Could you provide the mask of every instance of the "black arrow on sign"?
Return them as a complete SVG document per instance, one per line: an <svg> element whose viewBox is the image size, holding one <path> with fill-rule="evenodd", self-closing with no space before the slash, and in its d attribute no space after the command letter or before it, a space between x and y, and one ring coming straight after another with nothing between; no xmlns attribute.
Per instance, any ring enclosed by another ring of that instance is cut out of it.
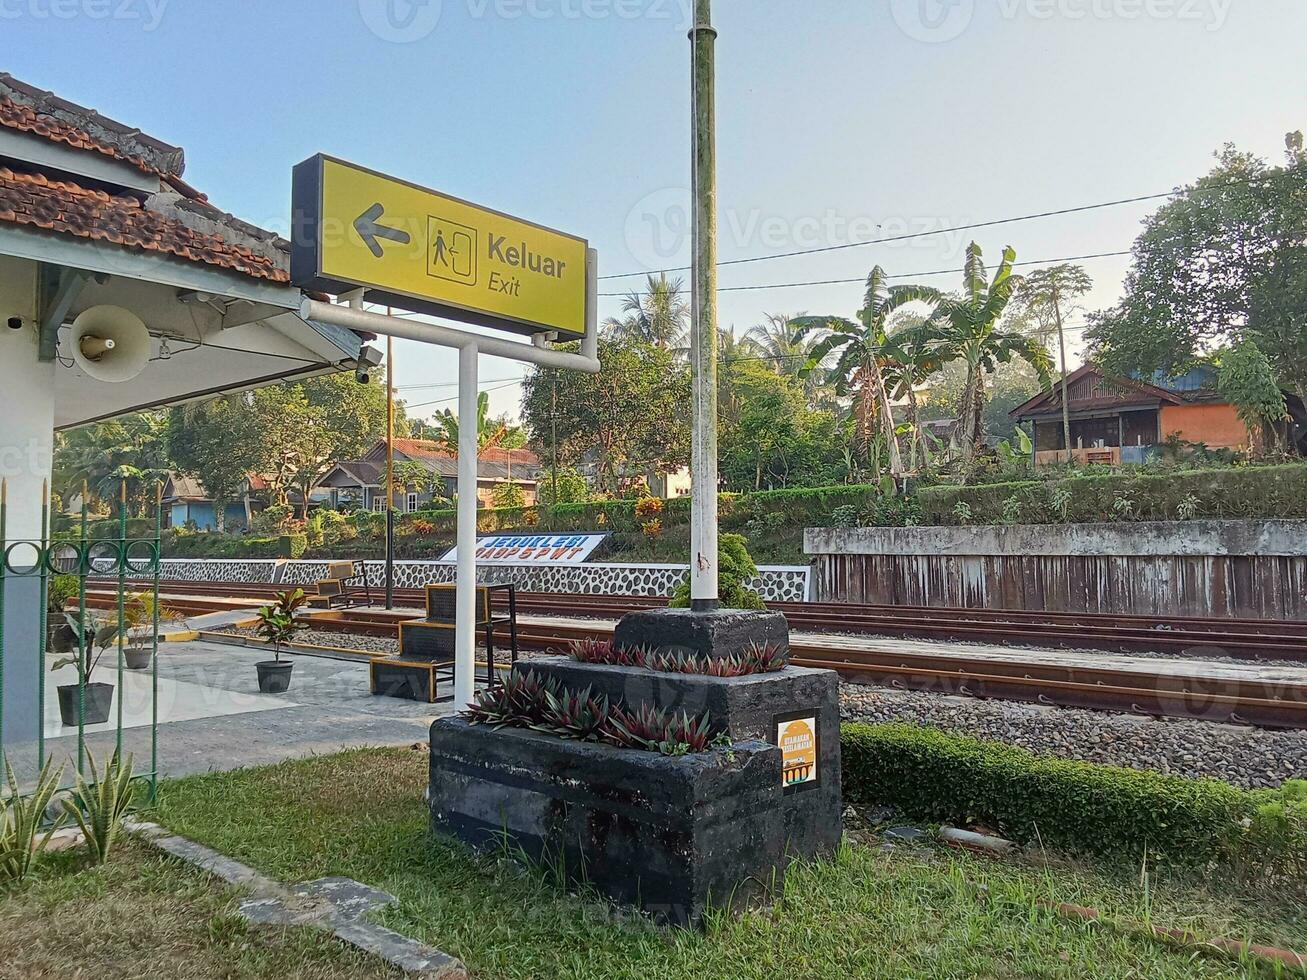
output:
<svg viewBox="0 0 1307 980"><path fill-rule="evenodd" d="M374 256L380 259L383 255L383 249L378 239L384 239L401 244L409 244L412 238L407 232L378 224L378 220L385 213L382 203L375 203L356 219L353 226Z"/></svg>

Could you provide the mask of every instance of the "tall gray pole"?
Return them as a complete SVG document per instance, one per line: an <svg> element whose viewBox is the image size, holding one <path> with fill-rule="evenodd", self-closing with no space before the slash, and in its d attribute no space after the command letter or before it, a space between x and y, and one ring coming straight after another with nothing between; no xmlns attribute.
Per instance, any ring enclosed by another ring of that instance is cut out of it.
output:
<svg viewBox="0 0 1307 980"><path fill-rule="evenodd" d="M718 350L717 313L717 206L715 126L715 41L718 34L711 24L711 0L696 0L695 26L691 29L693 102L693 170L692 174L694 262L693 306L690 343L693 391L692 446L691 595L694 610L710 610L718 607L718 563L717 372Z"/></svg>

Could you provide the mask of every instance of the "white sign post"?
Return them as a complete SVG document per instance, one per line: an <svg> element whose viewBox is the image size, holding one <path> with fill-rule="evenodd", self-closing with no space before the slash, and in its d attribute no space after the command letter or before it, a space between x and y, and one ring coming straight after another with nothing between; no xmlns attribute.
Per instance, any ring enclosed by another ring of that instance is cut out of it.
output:
<svg viewBox="0 0 1307 980"><path fill-rule="evenodd" d="M305 298L301 311L306 319L385 336L454 348L459 351L459 410L455 704L462 708L475 696L475 624L478 422L478 356L483 354L540 366L597 373L597 252L578 239L353 166L318 157L296 168L292 261L297 286L339 292L357 285L364 299L530 336L530 343L367 311L360 307ZM550 344L561 330L574 336L583 312L580 353L555 350ZM563 255L550 263L525 261L527 251ZM508 301L494 284L506 277L516 282ZM577 269L584 254L584 277Z"/></svg>

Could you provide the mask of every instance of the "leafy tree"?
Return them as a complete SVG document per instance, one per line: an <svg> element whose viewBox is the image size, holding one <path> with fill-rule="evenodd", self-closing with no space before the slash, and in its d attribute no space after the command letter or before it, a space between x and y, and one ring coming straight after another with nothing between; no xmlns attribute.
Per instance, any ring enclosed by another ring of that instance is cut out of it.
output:
<svg viewBox="0 0 1307 980"><path fill-rule="evenodd" d="M1076 300L1085 295L1092 289L1093 281L1083 267L1069 264L1062 264L1038 270L1025 277L1014 303L1019 311L1028 314L1037 326L1039 340L1046 345L1055 335L1058 345L1062 392L1062 405L1064 446L1069 449L1072 445L1069 413L1068 376L1064 324L1065 317L1074 309Z"/></svg>
<svg viewBox="0 0 1307 980"><path fill-rule="evenodd" d="M168 452L177 470L201 481L213 502L217 531L225 531L225 513L227 505L239 499L246 486L248 475L258 464L259 445L256 418L243 395L226 395L210 401L179 406L169 411Z"/></svg>
<svg viewBox="0 0 1307 980"><path fill-rule="evenodd" d="M559 462L566 466L592 465L598 490L617 494L622 478L638 472L670 472L688 464L690 444L689 412L690 386L689 370L669 351L645 342L602 339L598 347L603 370L595 375L538 368L529 375L524 386L522 415L534 446L548 447L556 430Z"/></svg>
<svg viewBox="0 0 1307 980"><path fill-rule="evenodd" d="M1252 433L1264 428L1271 433L1277 445L1281 445L1283 423L1289 418L1286 398L1277 381L1269 359L1252 339L1246 339L1236 346L1221 353L1218 358L1218 391L1236 407L1240 418Z"/></svg>
<svg viewBox="0 0 1307 980"><path fill-rule="evenodd" d="M525 506L525 492L521 484L514 481L506 481L495 484L491 492L491 503L494 508L501 509L510 509L521 508Z"/></svg>
<svg viewBox="0 0 1307 980"><path fill-rule="evenodd" d="M943 361L960 360L966 368L966 381L958 418L958 430L964 463L969 463L983 444L987 378L1000 365L1018 356L1032 366L1042 381L1048 379L1051 362L1047 349L1037 340L1001 328L1008 305L1021 280L1011 272L1017 254L1011 247L1005 248L1002 261L992 279L988 279L980 246L973 241L967 251L962 295L939 297L929 321L915 332L917 342L936 345Z"/></svg>
<svg viewBox="0 0 1307 980"><path fill-rule="evenodd" d="M130 511L140 515L148 513L155 500L157 485L167 479L171 471L168 449L168 413L146 411L79 428L59 436L56 440L53 465L53 484L65 498L80 493L84 482L93 497L104 505L115 506L125 483Z"/></svg>
<svg viewBox="0 0 1307 980"><path fill-rule="evenodd" d="M827 483L840 478L837 464L844 435L833 413L809 409L799 380L779 372L763 361L740 361L725 368L734 411L731 418L722 420L719 441L720 470L729 490L754 490Z"/></svg>
<svg viewBox="0 0 1307 980"><path fill-rule="evenodd" d="M679 278L669 281L664 273L656 277L649 275L645 292L631 292L622 301L622 318L609 318L604 324L604 330L611 339L640 341L668 351L685 347L691 309L685 299L684 280Z"/></svg>
<svg viewBox="0 0 1307 980"><path fill-rule="evenodd" d="M540 472L537 482L537 498L542 505L551 506L557 504L584 503L592 499L589 483L581 473L573 468L560 466L556 470L548 466Z"/></svg>
<svg viewBox="0 0 1307 980"><path fill-rule="evenodd" d="M832 353L839 351L839 357L828 375L834 379L837 394L852 394L857 437L864 454L869 448L878 427L889 450L891 471L897 475L904 471L884 371L887 360L888 324L893 314L914 302L938 303L939 293L930 287L911 285L889 286L884 268L875 266L867 279L864 305L855 321L837 317L803 317L795 320L797 340L817 331L823 332L821 338L814 344L804 369L806 374L818 369Z"/></svg>
<svg viewBox="0 0 1307 980"><path fill-rule="evenodd" d="M819 364L808 371L807 366L814 345L802 337L796 324L807 315L765 314L763 322L752 327L745 336L759 357L763 357L779 374L799 380L809 404L815 407L833 407L833 399L827 387L826 371Z"/></svg>
<svg viewBox="0 0 1307 980"><path fill-rule="evenodd" d="M1133 261L1120 305L1092 316L1089 337L1097 360L1108 370L1120 374L1161 372L1174 377L1209 359L1211 352L1252 340L1266 356L1279 382L1307 396L1307 161L1301 132L1286 137L1287 159L1283 167L1272 167L1259 158L1228 145L1217 155L1217 167L1151 216L1133 248Z"/></svg>

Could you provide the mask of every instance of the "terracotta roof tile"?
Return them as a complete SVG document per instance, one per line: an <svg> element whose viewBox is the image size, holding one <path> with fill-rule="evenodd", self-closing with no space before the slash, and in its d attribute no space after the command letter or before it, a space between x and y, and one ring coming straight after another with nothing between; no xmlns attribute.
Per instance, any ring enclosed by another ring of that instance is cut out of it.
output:
<svg viewBox="0 0 1307 980"><path fill-rule="evenodd" d="M54 142L62 143L72 148L96 152L133 165L145 172L159 175L180 176L157 166L143 156L133 154L107 141L98 140L90 134L72 123L40 111L32 106L16 102L4 95L0 95L0 124L8 128L36 135Z"/></svg>
<svg viewBox="0 0 1307 980"><path fill-rule="evenodd" d="M137 198L85 188L72 182L52 179L41 173L22 173L0 166L0 220L49 231L116 244L133 249L170 254L191 261L216 266L249 276L281 283L289 282L289 272L283 263L223 237L194 230L181 221L150 209Z"/></svg>

